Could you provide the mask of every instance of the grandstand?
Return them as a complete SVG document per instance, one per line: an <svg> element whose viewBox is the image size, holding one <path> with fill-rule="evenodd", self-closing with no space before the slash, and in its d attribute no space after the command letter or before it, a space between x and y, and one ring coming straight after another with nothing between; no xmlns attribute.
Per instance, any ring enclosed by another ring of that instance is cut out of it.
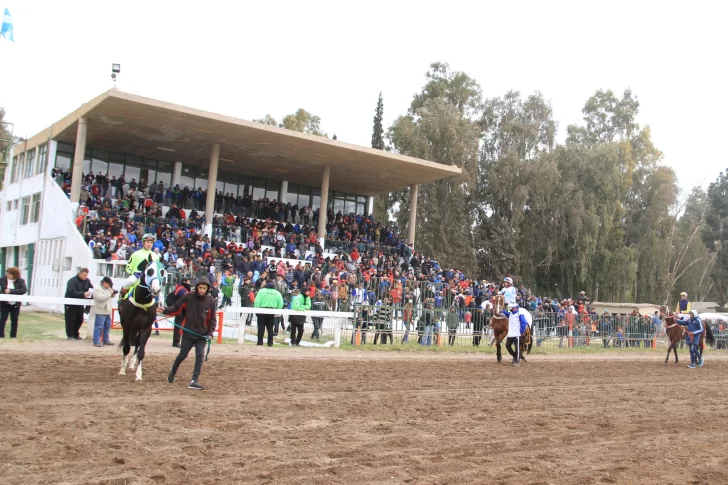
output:
<svg viewBox="0 0 728 485"><path fill-rule="evenodd" d="M124 260L97 258L77 226L85 179L102 173L115 182L119 197L144 185L147 191L153 186L188 188L185 203L193 201L199 215L191 227L200 238L215 238L214 223L222 219L230 201L234 214L237 200L254 201L256 211L268 211L270 202L310 209L302 217L312 217L318 210L318 221L309 221L316 242L313 253L324 254L327 244L335 245L341 239L327 234L327 212L370 216L374 196L410 186L413 199L411 217L415 221L417 185L462 173L458 168L265 125L138 96L112 89L98 96L29 139L13 147L0 198L0 258L3 273L8 266L18 266L33 296L61 296L67 280L82 267L89 267L94 285L106 274L119 277ZM158 205L161 218L180 208L164 197ZM411 224L405 241L414 243L415 223ZM246 216L260 216L246 201ZM216 229L221 237L225 223ZM223 194L216 203L216 192ZM241 232L237 240L244 242Z"/></svg>

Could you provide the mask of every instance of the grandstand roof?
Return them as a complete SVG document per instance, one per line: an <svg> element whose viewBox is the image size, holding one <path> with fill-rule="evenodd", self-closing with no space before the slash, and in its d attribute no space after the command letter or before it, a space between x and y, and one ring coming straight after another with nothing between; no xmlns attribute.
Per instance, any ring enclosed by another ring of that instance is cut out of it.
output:
<svg viewBox="0 0 728 485"><path fill-rule="evenodd" d="M164 102L111 89L85 104L47 129L28 140L28 148L46 141L50 137L64 143L75 144L78 119L85 116L87 123L87 147L161 160L176 161L205 167L209 165L211 144L221 144L219 170L251 176L290 181L319 188L324 165L331 165L330 189L364 195L375 195L460 174L459 168L320 137Z"/></svg>

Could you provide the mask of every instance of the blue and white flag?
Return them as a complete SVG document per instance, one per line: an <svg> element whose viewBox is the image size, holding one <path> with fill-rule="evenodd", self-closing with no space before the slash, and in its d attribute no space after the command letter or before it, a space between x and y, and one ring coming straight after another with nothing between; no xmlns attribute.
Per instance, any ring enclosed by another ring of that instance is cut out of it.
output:
<svg viewBox="0 0 728 485"><path fill-rule="evenodd" d="M5 8L3 17L2 24L0 31L0 36L4 37L9 40L14 42L13 29L13 23L11 15L8 9Z"/></svg>

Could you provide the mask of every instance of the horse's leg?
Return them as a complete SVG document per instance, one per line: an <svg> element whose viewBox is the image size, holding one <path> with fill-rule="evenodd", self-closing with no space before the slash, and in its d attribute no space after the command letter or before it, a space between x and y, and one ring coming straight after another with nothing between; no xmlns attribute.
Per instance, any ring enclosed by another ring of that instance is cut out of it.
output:
<svg viewBox="0 0 728 485"><path fill-rule="evenodd" d="M674 346L673 344L673 349L675 357L675 364L678 364L677 344L676 342Z"/></svg>
<svg viewBox="0 0 728 485"><path fill-rule="evenodd" d="M135 343L135 347L133 355L134 356L130 358L129 365L129 369L133 370L136 368L139 361L138 352L139 351L141 335L142 331L141 331L137 333Z"/></svg>
<svg viewBox="0 0 728 485"><path fill-rule="evenodd" d="M140 337L140 346L137 353L138 359L138 366L136 372L136 381L142 380L142 365L145 354L145 348L152 331L152 326L142 330Z"/></svg>
<svg viewBox="0 0 728 485"><path fill-rule="evenodd" d="M670 355L671 352L673 348L673 346L672 341L669 346L668 346L666 358L664 364L667 365Z"/></svg>
<svg viewBox="0 0 728 485"><path fill-rule="evenodd" d="M500 340L497 340L496 342L497 356L497 362L500 363L502 359L501 344Z"/></svg>
<svg viewBox="0 0 728 485"><path fill-rule="evenodd" d="M119 375L126 375L126 367L128 355L130 351L130 347L129 338L126 328L122 327L122 345L123 351L121 367Z"/></svg>

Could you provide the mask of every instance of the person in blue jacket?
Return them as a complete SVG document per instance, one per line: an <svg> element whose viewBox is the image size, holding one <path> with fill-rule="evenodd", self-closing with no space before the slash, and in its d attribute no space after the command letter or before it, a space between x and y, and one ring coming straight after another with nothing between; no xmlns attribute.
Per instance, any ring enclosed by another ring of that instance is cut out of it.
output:
<svg viewBox="0 0 728 485"><path fill-rule="evenodd" d="M509 319L509 324L506 342L506 349L513 358L512 366L520 366L520 338L528 326L528 322L525 316L519 312L519 305L516 303L512 303L508 305L508 310L503 310L501 313ZM515 350L512 348L515 344Z"/></svg>
<svg viewBox="0 0 728 485"><path fill-rule="evenodd" d="M690 351L691 363L688 367L693 369L697 366L702 367L704 363L703 358L700 353L700 342L702 334L705 330L703 322L698 315L697 311L693 309L689 312L689 317L685 318L681 318L677 320L680 325L687 326L686 341Z"/></svg>

